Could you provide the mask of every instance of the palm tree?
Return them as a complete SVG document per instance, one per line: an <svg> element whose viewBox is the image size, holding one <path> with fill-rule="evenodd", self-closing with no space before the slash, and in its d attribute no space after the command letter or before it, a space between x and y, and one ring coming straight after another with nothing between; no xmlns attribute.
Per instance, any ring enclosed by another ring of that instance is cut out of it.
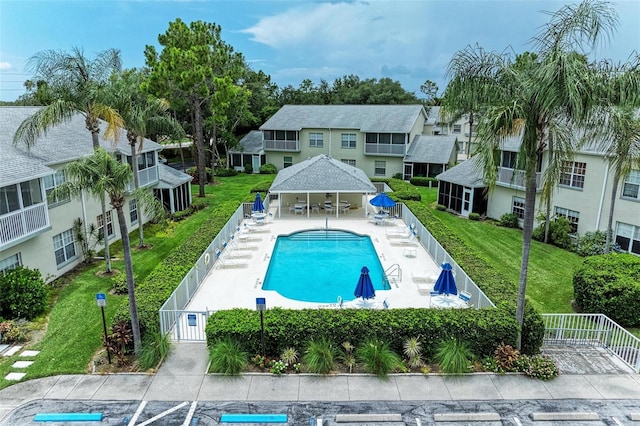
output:
<svg viewBox="0 0 640 426"><path fill-rule="evenodd" d="M63 122L69 121L73 115L79 113L84 117L87 130L91 133L93 148L99 149L100 118L106 122L105 137L115 139L122 121L117 111L101 102L110 75L120 70L121 66L119 50L111 49L101 52L92 60L88 59L80 48L73 48L70 53L54 50L41 51L29 59L27 69L34 74L33 80L44 82L48 87L49 93L53 101L22 122L14 136L14 144L23 143L30 149L36 142L38 138L44 134L51 128ZM106 211L104 198L101 198L102 216L105 227L104 235L106 272L111 272L108 238L106 234Z"/></svg>
<svg viewBox="0 0 640 426"><path fill-rule="evenodd" d="M131 153L131 165L133 170L137 171L137 156L136 145L139 152L143 147L143 139L153 134L172 134L179 140L184 134L182 127L174 118L167 114L169 104L166 100L156 98L141 91L140 86L143 80L142 74L133 70L129 70L113 77L109 102L121 115ZM138 227L139 233L139 248L145 248L143 225L141 220ZM139 180L138 173L134 172L134 188L139 190Z"/></svg>
<svg viewBox="0 0 640 426"><path fill-rule="evenodd" d="M478 127L479 154L487 182L491 188L498 180L498 160L497 155L505 138L519 136L521 140L515 168L521 170L525 191L525 208L523 222L522 260L519 280L516 318L521 330L524 322L525 301L528 267L534 219L539 159L547 147L546 139L550 131L554 136L554 155L543 176L544 191L552 191L558 181L563 162L570 159L575 148L574 129L584 123L599 100L590 90L588 75L593 75L593 69L578 52L586 43L593 44L610 34L616 22L615 12L607 3L587 0L578 5L569 5L552 14L550 20L534 39L535 55L521 55L514 60L507 54L489 53L470 47L456 54L449 65L448 73L454 82L462 87L476 87L478 81L483 82L483 93L493 93L483 100L483 118ZM521 349L521 331L518 336L517 347ZM460 90L461 97L467 92Z"/></svg>
<svg viewBox="0 0 640 426"><path fill-rule="evenodd" d="M85 192L98 199L103 198L106 193L112 207L116 210L121 234L131 321L134 343L134 351L137 356L140 352L141 346L141 339L134 285L132 258L127 224L124 211L125 195L129 184L133 177L133 173L129 165L118 162L115 157L101 148L97 148L92 155L68 164L65 169L68 180L51 192L52 196L64 195L77 196ZM134 193L135 198L139 201L146 214L156 215L162 212L162 205L149 191L142 189Z"/></svg>
<svg viewBox="0 0 640 426"><path fill-rule="evenodd" d="M613 219L617 194L621 179L627 177L633 169L640 169L640 120L633 108L628 107L624 108L614 108L609 115L609 125L602 128L608 130L609 136L604 138L606 145L606 156L613 171L613 178L606 236L605 252L608 253L611 247L613 235Z"/></svg>

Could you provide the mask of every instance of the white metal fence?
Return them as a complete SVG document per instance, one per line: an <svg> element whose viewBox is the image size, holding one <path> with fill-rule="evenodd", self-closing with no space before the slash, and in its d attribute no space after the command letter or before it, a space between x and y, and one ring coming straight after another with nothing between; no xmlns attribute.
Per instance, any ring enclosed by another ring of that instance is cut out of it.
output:
<svg viewBox="0 0 640 426"><path fill-rule="evenodd" d="M615 322L603 314L543 314L545 330L543 345L552 346L576 346L601 347L606 349L640 374L640 340Z"/></svg>
<svg viewBox="0 0 640 426"><path fill-rule="evenodd" d="M195 314L200 317L201 312L188 312L184 310L208 273L213 267L217 259L216 250L221 248L224 242L230 240L231 235L235 233L246 214L247 208L250 213L253 203L242 203L196 262L160 309L159 313L160 319L160 329L163 334L173 332L172 337L181 340L204 340L204 333L199 334L189 327L199 328L198 324L193 326L193 321L189 321L188 314ZM265 201L265 209L268 209L268 203ZM200 334L201 338L193 337Z"/></svg>

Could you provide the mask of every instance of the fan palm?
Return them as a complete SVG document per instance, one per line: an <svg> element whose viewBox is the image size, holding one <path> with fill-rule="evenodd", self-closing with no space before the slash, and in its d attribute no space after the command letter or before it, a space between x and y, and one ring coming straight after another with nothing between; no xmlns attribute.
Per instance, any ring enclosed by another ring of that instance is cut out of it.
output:
<svg viewBox="0 0 640 426"><path fill-rule="evenodd" d="M129 70L112 77L112 82L109 100L110 105L119 111L126 133L127 140L130 146L132 168L137 171L137 154L143 147L143 139L153 134L170 134L179 139L183 136L184 132L179 123L166 113L169 107L168 101L143 93L140 88L143 79L142 75L134 70ZM143 226L140 221L139 230L139 248L145 247ZM136 190L140 187L138 173L134 173L134 186Z"/></svg>
<svg viewBox="0 0 640 426"><path fill-rule="evenodd" d="M603 2L587 0L580 4L565 6L551 15L550 20L534 39L535 54L519 55L513 60L510 55L483 51L478 47L469 47L455 54L449 65L448 73L454 83L461 85L455 89L461 99L469 91L478 90L478 82L482 82L480 91L484 96L482 102L483 116L478 128L478 152L487 184L493 188L498 178L498 154L506 138L518 136L521 140L515 168L521 171L525 190L525 208L523 222L523 245L516 314L516 320L522 329L524 317L528 265L534 220L539 160L547 146L547 136L553 133L554 155L543 176L543 192L550 192L558 181L563 162L570 159L575 148L575 128L584 124L600 100L591 90L589 77L595 72L580 52L585 43L594 45L603 37L609 36L616 24L616 16L611 6ZM521 333L516 346L521 349Z"/></svg>
<svg viewBox="0 0 640 426"><path fill-rule="evenodd" d="M115 157L99 147L92 155L73 162L69 163L65 169L68 180L52 191L50 197L63 196L77 196L85 192L96 198L103 198L106 193L111 206L116 210L122 242L128 294L135 353L139 355L141 347L141 339L137 308L135 297L133 269L129 236L124 210L126 192L133 176L133 173L129 165L118 162ZM149 191L139 190L133 194L147 214L153 216L162 211L162 205Z"/></svg>
<svg viewBox="0 0 640 426"><path fill-rule="evenodd" d="M44 134L51 128L63 122L69 121L73 115L80 113L85 119L85 126L91 134L94 149L99 148L100 118L106 122L105 137L115 139L123 121L117 111L102 102L105 88L111 74L120 70L121 66L119 50L111 49L101 52L91 61L80 48L73 48L71 52L48 50L37 53L28 61L27 70L33 73L35 81L42 81L46 83L53 101L22 122L14 135L14 144L23 143L30 149L36 143L38 138ZM107 272L111 271L108 239L105 232L105 259ZM104 197L101 198L103 223L107 223Z"/></svg>

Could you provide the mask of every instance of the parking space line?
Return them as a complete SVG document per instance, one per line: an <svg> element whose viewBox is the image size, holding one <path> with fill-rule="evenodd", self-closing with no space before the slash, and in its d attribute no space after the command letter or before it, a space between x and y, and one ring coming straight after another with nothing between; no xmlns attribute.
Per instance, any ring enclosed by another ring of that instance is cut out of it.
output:
<svg viewBox="0 0 640 426"><path fill-rule="evenodd" d="M188 404L189 403L185 401L178 405L159 414L144 422L139 424L138 426L145 426L152 423L161 418L167 415L172 413Z"/></svg>
<svg viewBox="0 0 640 426"><path fill-rule="evenodd" d="M147 403L147 401L143 400L136 411L134 415L128 424L128 426L134 426L138 418L142 412Z"/></svg>
<svg viewBox="0 0 640 426"><path fill-rule="evenodd" d="M193 401L190 408L186 418L185 419L182 426L189 426L195 412L197 401Z"/></svg>

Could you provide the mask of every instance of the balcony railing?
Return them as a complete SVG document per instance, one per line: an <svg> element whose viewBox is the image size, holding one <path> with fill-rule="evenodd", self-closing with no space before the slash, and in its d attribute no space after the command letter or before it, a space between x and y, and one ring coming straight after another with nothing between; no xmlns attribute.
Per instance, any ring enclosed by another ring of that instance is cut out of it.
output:
<svg viewBox="0 0 640 426"><path fill-rule="evenodd" d="M365 144L365 154L381 154L399 156L405 156L405 145L395 144Z"/></svg>
<svg viewBox="0 0 640 426"><path fill-rule="evenodd" d="M264 140L264 150L289 151L300 151L299 141L295 140L295 141L271 140Z"/></svg>
<svg viewBox="0 0 640 426"><path fill-rule="evenodd" d="M153 166L138 171L139 185L141 187L156 183L159 179L158 168L157 166ZM133 180L129 183L128 190L133 191L135 187Z"/></svg>
<svg viewBox="0 0 640 426"><path fill-rule="evenodd" d="M498 167L498 176L497 183L506 185L511 187L515 187L521 189L525 189L525 176L523 170L517 170L509 168L503 167ZM541 180L541 173L537 172L536 175L536 190L540 190Z"/></svg>
<svg viewBox="0 0 640 426"><path fill-rule="evenodd" d="M8 214L0 217L0 248L10 243L36 233L49 227L49 220L46 203L40 203Z"/></svg>

